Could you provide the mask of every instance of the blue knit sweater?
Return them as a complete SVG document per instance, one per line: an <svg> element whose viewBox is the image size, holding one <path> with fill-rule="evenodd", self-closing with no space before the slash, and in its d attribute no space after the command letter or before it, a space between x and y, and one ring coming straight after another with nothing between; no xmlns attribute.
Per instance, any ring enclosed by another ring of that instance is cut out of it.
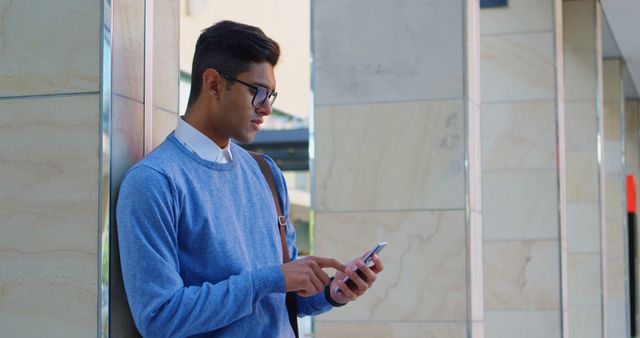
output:
<svg viewBox="0 0 640 338"><path fill-rule="evenodd" d="M279 234L276 224L277 217L271 193L255 160L243 149L232 143L230 147L235 160L225 165L204 160L191 152L171 134L160 146L129 170L121 186L117 207L117 225L123 277L128 300L137 327L144 337L292 337L293 333L286 312L284 276L280 269L282 254ZM309 298L297 297L298 316L319 314L332 308L321 292ZM284 178L273 161L265 156L272 168L284 208L283 213L288 216L289 204ZM297 258L294 228L287 223L287 243L291 259Z"/></svg>

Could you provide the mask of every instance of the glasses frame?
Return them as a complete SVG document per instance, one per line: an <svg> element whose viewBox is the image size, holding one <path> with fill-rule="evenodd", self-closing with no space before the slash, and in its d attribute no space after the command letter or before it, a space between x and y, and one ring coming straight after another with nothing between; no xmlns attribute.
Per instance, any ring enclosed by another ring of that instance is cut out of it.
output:
<svg viewBox="0 0 640 338"><path fill-rule="evenodd" d="M271 91L264 87L251 84L243 81L231 76L227 75L221 72L220 75L229 80L235 81L248 87L254 90L254 95L252 101L252 105L254 108L258 108L262 106L265 102L269 102L270 106L272 106L276 99L278 94L275 90ZM266 91L265 98L258 104L256 104L256 99L260 90Z"/></svg>

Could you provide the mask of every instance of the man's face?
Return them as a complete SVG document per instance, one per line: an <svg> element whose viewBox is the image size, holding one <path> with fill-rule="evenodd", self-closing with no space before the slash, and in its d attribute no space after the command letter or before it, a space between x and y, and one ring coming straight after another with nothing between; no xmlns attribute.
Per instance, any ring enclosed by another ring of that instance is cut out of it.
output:
<svg viewBox="0 0 640 338"><path fill-rule="evenodd" d="M256 91L250 87L236 81L226 79L227 83L231 83L221 96L220 101L221 113L217 122L223 127L227 137L232 138L242 143L251 143L255 138L256 133L260 129L265 117L272 113L271 105L268 100L258 107L254 107L252 102ZM266 88L270 91L275 90L275 79L273 66L267 62L253 64L248 71L241 73L236 76L237 79L252 85Z"/></svg>

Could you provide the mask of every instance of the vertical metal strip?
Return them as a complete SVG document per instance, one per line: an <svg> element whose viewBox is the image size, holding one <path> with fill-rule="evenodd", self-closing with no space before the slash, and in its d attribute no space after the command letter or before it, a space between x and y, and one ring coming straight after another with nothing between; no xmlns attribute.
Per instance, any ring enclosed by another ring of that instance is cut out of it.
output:
<svg viewBox="0 0 640 338"><path fill-rule="evenodd" d="M466 260L466 267L467 329L467 336L475 338L484 336L484 329L483 314L476 311L484 308L483 281L483 251L482 218L478 215L482 214L481 193L481 150L480 111L479 55L480 47L480 27L479 17L480 5L478 1L470 0L463 0L463 28L462 45L464 77L463 98L464 115L463 134L465 138L464 156L465 184Z"/></svg>
<svg viewBox="0 0 640 338"><path fill-rule="evenodd" d="M145 0L145 22L144 45L144 134L144 146L143 150L145 156L151 151L153 146L152 142L153 110L153 62L154 12L154 0Z"/></svg>
<svg viewBox="0 0 640 338"><path fill-rule="evenodd" d="M594 4L595 6L595 16L596 50L598 51L596 55L596 116L596 148L598 181L599 217L600 227L599 225L600 243L601 293L600 297L601 303L601 338L608 338L608 325L607 302L608 297L607 268L606 259L607 255L606 216L605 205L606 201L605 190L605 172L603 155L602 151L603 147L604 131L604 114L603 63L602 52L603 54L602 35L603 24L602 17L602 9L600 1L596 0Z"/></svg>
<svg viewBox="0 0 640 338"><path fill-rule="evenodd" d="M112 35L113 17L111 0L103 0L101 4L101 50L100 129L99 200L99 227L98 250L98 311L98 337L109 337L109 277L110 221L111 195L110 191L111 181L111 120L112 112L111 108L112 80Z"/></svg>
<svg viewBox="0 0 640 338"><path fill-rule="evenodd" d="M560 272L560 304L561 326L561 337L565 338L569 338L568 287L567 240L566 217L566 181L565 140L564 87L563 28L563 0L553 0L554 37L555 72L556 112L556 130L557 154L558 213L559 262Z"/></svg>

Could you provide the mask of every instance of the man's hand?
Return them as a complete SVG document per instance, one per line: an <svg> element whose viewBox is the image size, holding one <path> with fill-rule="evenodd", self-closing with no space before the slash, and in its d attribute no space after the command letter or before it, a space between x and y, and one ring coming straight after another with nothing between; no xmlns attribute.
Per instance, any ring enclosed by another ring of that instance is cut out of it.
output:
<svg viewBox="0 0 640 338"><path fill-rule="evenodd" d="M323 290L330 282L330 278L321 268L334 268L340 273L345 272L346 266L334 259L313 256L309 256L281 265L281 270L285 277L285 287L287 292L296 291L300 296L309 297Z"/></svg>
<svg viewBox="0 0 640 338"><path fill-rule="evenodd" d="M347 264L347 268L342 272L337 272L334 279L331 284L330 289L330 295L333 300L341 304L345 304L356 299L363 294L372 286L376 279L378 274L384 269L383 264L378 255L374 254L372 257L373 266L369 267L362 262L364 256L352 261ZM356 287L355 289L350 289L343 281L347 276L353 281ZM357 268L360 272L360 274L353 271ZM336 292L336 288L340 290L340 292Z"/></svg>

